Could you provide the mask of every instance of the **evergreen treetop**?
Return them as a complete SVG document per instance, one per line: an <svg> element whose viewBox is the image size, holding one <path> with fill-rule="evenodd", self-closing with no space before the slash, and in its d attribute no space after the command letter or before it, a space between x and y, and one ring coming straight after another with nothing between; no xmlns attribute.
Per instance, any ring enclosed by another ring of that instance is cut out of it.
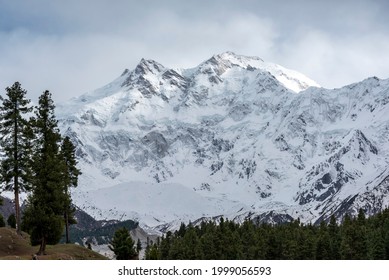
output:
<svg viewBox="0 0 389 280"><path fill-rule="evenodd" d="M135 250L135 246L134 248L135 243L130 234L128 230L124 227L119 229L118 229L115 233L110 243L109 248L111 250L115 253L117 261L118 260L128 260L133 259L137 256L137 252Z"/></svg>

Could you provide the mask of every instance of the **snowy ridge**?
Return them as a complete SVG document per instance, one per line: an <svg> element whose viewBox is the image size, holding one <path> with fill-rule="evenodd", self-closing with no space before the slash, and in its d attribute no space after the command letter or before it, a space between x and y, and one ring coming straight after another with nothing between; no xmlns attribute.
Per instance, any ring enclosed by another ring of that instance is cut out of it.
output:
<svg viewBox="0 0 389 280"><path fill-rule="evenodd" d="M229 52L213 56L193 69L169 69L154 61L143 59L133 71L125 70L120 77L103 88L90 92L57 107L62 131L74 140L83 174L78 188L73 195L77 205L97 218L136 219L144 225L166 229L180 223L222 216L239 221L248 218L277 222L299 217L302 221L318 222L334 213L340 218L345 213L354 213L360 206L372 214L389 205L387 186L389 151L389 80L380 80L374 77L342 88L332 90L321 88L313 81L301 74L274 64L267 63L256 57L241 56Z"/></svg>

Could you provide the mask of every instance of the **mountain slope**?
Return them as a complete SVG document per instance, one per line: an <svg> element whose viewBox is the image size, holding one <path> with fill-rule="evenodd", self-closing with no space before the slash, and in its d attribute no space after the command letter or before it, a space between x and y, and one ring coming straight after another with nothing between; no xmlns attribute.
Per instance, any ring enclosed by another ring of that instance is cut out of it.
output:
<svg viewBox="0 0 389 280"><path fill-rule="evenodd" d="M62 131L74 140L83 173L78 190L73 194L77 205L97 218L139 219L142 224L152 227L168 223L175 225L180 222L223 215L231 219L257 218L276 219L275 215L297 218L311 222L320 221L335 212L340 218L346 212L352 213L360 206L373 213L388 205L385 179L389 174L387 169L389 152L388 138L389 134L389 81L372 78L338 89L330 90L322 88L303 75L274 64L264 62L259 58L241 56L228 52L213 57L192 69L169 69L154 61L142 59L133 71L127 70L117 79L103 88L90 92L59 106L58 111Z"/></svg>

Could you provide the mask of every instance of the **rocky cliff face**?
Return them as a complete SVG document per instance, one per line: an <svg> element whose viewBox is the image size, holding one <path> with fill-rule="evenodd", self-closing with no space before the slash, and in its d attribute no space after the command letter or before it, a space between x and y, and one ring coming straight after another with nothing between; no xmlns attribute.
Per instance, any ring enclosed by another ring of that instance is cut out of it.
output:
<svg viewBox="0 0 389 280"><path fill-rule="evenodd" d="M169 69L152 60L142 60L134 70L125 70L120 77L103 88L90 92L59 106L57 110L63 132L71 137L77 146L77 153L83 174L74 198L78 206L98 218L135 218L145 225L154 226L223 215L231 219L257 218L263 220L298 218L307 222L317 222L333 213L340 217L346 213L354 213L360 206L370 214L388 206L388 186L387 182L389 153L389 81L372 78L338 89L324 89L301 74L253 57L239 56L229 52L214 56L193 69Z"/></svg>

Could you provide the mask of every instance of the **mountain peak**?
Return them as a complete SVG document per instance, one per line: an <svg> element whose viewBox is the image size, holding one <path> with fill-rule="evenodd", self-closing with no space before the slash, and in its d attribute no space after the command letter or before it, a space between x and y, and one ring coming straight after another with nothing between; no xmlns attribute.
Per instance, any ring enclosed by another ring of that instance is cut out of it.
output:
<svg viewBox="0 0 389 280"><path fill-rule="evenodd" d="M213 55L211 58L206 61L205 62L206 65L210 64L214 66L222 66L230 68L230 67L235 66L241 67L246 69L251 67L254 65L258 64L258 62L263 63L264 61L258 57L239 55L238 55L233 52L229 51Z"/></svg>
<svg viewBox="0 0 389 280"><path fill-rule="evenodd" d="M283 86L296 93L305 90L309 87L321 87L317 83L304 75L296 71L285 68L277 64L266 62L260 58L255 56L250 56L238 55L230 51L229 51L214 55L199 66L200 71L204 73L216 73L219 77L229 69L233 67L239 67L251 71L257 71L269 73L280 82Z"/></svg>
<svg viewBox="0 0 389 280"><path fill-rule="evenodd" d="M159 63L153 60L147 60L143 58L141 60L134 70L135 74L144 75L150 73L156 74L161 72L165 70L165 67Z"/></svg>
<svg viewBox="0 0 389 280"><path fill-rule="evenodd" d="M215 57L217 59L231 62L232 64L243 65L247 66L250 62L255 62L259 61L260 62L264 62L261 58L254 56L247 56L235 54L236 53L229 51L227 51L217 55L212 56Z"/></svg>

